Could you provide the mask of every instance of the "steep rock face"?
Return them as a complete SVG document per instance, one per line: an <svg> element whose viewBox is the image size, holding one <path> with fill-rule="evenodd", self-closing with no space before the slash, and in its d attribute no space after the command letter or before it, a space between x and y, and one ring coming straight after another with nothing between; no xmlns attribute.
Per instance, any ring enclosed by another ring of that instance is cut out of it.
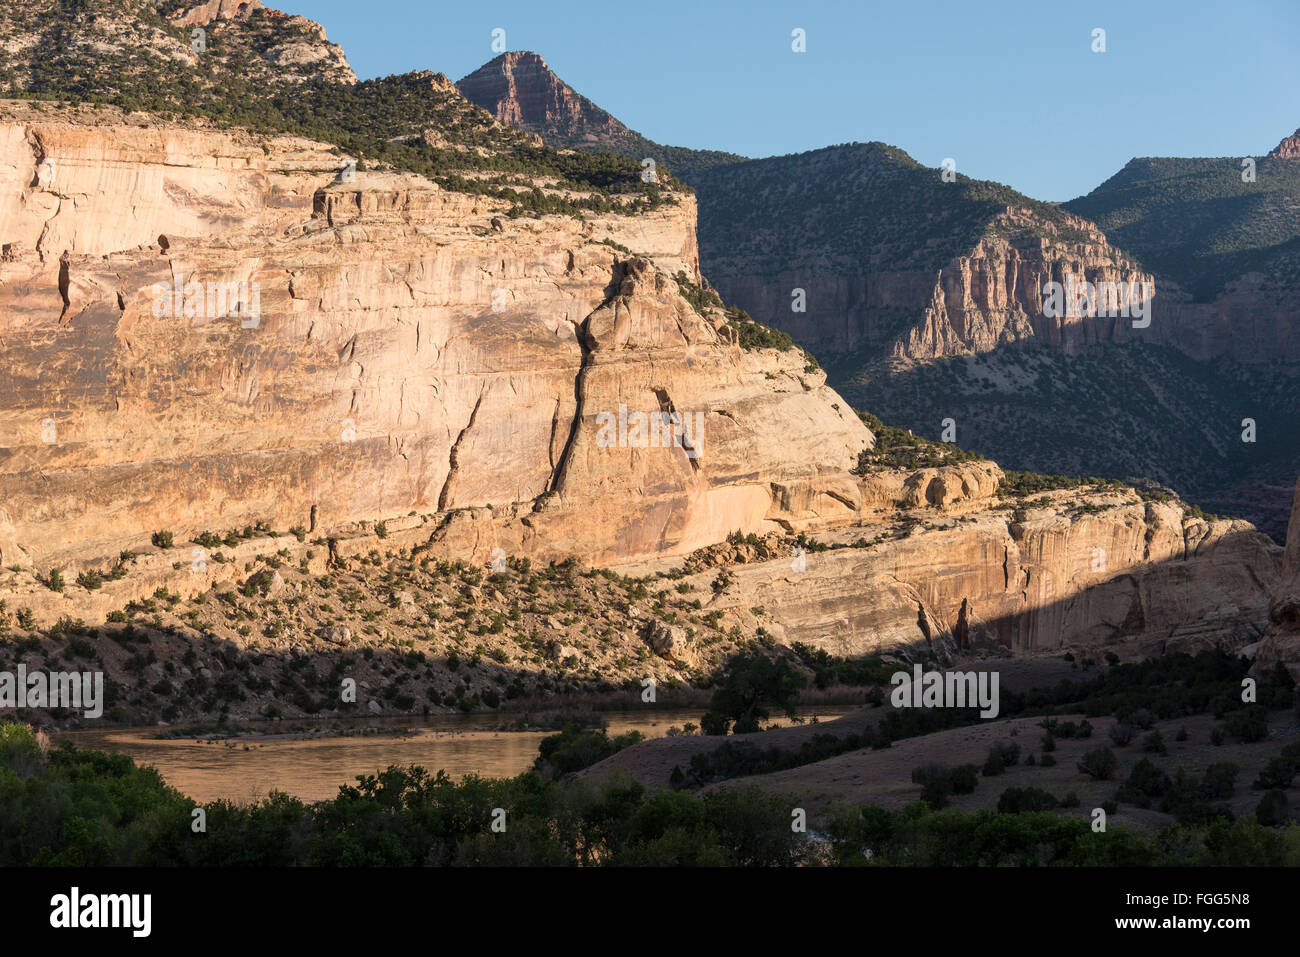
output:
<svg viewBox="0 0 1300 957"><path fill-rule="evenodd" d="M737 567L731 583L707 607L727 610L749 627L763 626L781 642L801 641L843 656L882 652L951 655L963 647L1001 647L1023 654L1112 647L1143 655L1177 649L1192 650L1222 642L1235 647L1257 640L1267 622L1269 590L1278 582L1278 548L1244 522L1192 520L1178 506L1142 503L1127 495L1101 497L1097 512L1077 515L1066 498L1031 509L1023 522L1010 521L1007 512L968 510L965 520L915 527L903 537L866 548L852 547L846 534L826 536L848 546L806 555L797 565L789 558ZM746 613L752 607L764 610L762 617Z"/></svg>
<svg viewBox="0 0 1300 957"><path fill-rule="evenodd" d="M180 26L204 25L220 19L225 20L238 18L246 19L255 12L265 11L267 7L259 0L207 0L203 3L181 9L172 15L172 19Z"/></svg>
<svg viewBox="0 0 1300 957"><path fill-rule="evenodd" d="M851 354L859 363L892 356L919 359L988 352L1007 343L1034 338L1063 349L1076 349L1097 341L1121 341L1134 334L1131 318L1084 315L1074 308L1050 316L1043 284L1052 282L1151 284L1152 278L1111 245L1093 224L993 184L942 181L939 171L925 169L900 150L873 142L739 164L711 171L698 185L702 206L701 242L704 272L726 301L740 303L758 319L782 329L829 363Z"/></svg>
<svg viewBox="0 0 1300 957"><path fill-rule="evenodd" d="M572 145L606 144L636 138L627 127L561 81L538 54L524 51L502 53L456 83L463 95L492 114L499 122L542 135L550 141Z"/></svg>
<svg viewBox="0 0 1300 957"><path fill-rule="evenodd" d="M4 220L13 260L3 266L4 402L0 409L0 540L5 563L47 563L69 553L112 555L119 544L164 527L181 534L261 520L314 527L421 511L518 507L519 548L552 556L635 558L686 550L776 518L799 521L829 507L870 434L797 354L746 354L690 308L664 273L697 275L692 200L630 217L506 219L503 202L444 192L416 176L360 173L352 183L330 183L321 150L274 138L233 157L230 137L199 131L176 137L108 127L71 132L19 125L4 140L13 183L28 182ZM702 447L692 460L680 448L604 447L595 442L598 415L630 411L702 416ZM213 314L211 283L233 295L241 282L258 291L256 313ZM47 160L68 173L70 195L53 195L32 170ZM610 240L651 257L627 263L599 240Z"/></svg>
<svg viewBox="0 0 1300 957"><path fill-rule="evenodd" d="M1061 244L1018 229L1026 225L1025 214L1011 210L998 221L1008 227L1005 233L982 237L971 249L935 269L894 268L869 261L828 266L825 256L797 256L773 272L755 272L736 260L720 258L719 244L706 245L704 270L726 300L742 304L757 317L788 332L801 344L830 361L853 353L868 358L930 359L986 353L1012 343L1033 341L1071 354L1099 343L1187 341L1189 330L1206 322L1201 312L1162 311L1161 288L1150 274L1133 267L1097 234L1094 242ZM1085 314L1078 309L1051 316L1045 308L1045 285L1075 281L1154 290L1149 315L1164 317L1145 329L1133 315ZM807 311L791 309L795 289L804 290ZM1174 289L1167 299L1187 298ZM1189 346L1208 334L1200 331Z"/></svg>
<svg viewBox="0 0 1300 957"><path fill-rule="evenodd" d="M1174 346L1194 359L1206 361L1228 358L1253 366L1274 365L1281 375L1294 376L1294 369L1282 365L1300 362L1300 289L1279 285L1278 274L1261 271L1251 271L1230 282L1208 302L1199 302L1171 281L1162 285L1163 292L1153 311L1153 327L1157 332L1155 340ZM1300 257L1294 252L1279 254L1279 260L1288 260L1284 268L1293 270Z"/></svg>
<svg viewBox="0 0 1300 957"><path fill-rule="evenodd" d="M282 136L264 142L244 133L151 125L146 121L93 124L52 120L14 103L0 121L0 232L4 242L49 260L66 254L96 256L157 242L160 235L199 237L256 228L277 231L302 218L316 188L344 166L341 158L319 143Z"/></svg>
<svg viewBox="0 0 1300 957"><path fill-rule="evenodd" d="M358 522L391 519L388 546L481 563L506 555L607 565L669 560L738 533L817 533L844 547L808 553L806 575L791 577L790 560L741 567L712 601L738 623L843 650L916 647L922 621L939 649L964 617L973 640L1030 652L1076 643L1248 638L1276 581L1277 551L1243 525L1207 524L1130 499L1094 516L1060 505L1013 524L996 496L1001 473L993 463L849 474L873 436L798 352L742 351L721 312L697 313L669 275L699 278L691 197L632 216L508 218L503 201L444 191L416 175L363 172L345 183L336 153L305 141L137 123L52 121L14 112L0 128L0 169L12 192L0 220L0 564L35 569L93 567L127 548L143 553L143 571L92 592L52 593L27 573L0 572L0 590L11 608L31 607L40 621L115 607L164 587L191 593L238 570L212 561L203 575L188 568L187 537L264 522L338 536L336 554L364 554L377 540L355 534ZM636 414L682 416L684 440L653 443L618 424ZM232 299L244 282L257 290L256 309L213 311L210 283ZM173 531L177 551L151 548L150 532ZM290 545L294 559L323 560L318 547ZM1109 576L1091 571L1095 548L1109 553Z"/></svg>
<svg viewBox="0 0 1300 957"><path fill-rule="evenodd" d="M996 236L983 237L970 253L945 266L939 273L920 321L890 345L893 357L930 358L988 352L1007 343L1031 338L1067 352L1102 342L1123 342L1135 336L1132 317L1105 314L1089 315L1076 308L1058 316L1046 314L1044 289L1051 283L1085 282L1137 289L1156 288L1151 276L1120 261L1098 232L1090 242L1062 246L1033 235L1015 241ZM995 229L1011 232L1030 223L1027 215L1010 210L995 223ZM891 277L880 277L881 293L889 302L900 298ZM1086 224L1079 220L1074 227L1082 229Z"/></svg>

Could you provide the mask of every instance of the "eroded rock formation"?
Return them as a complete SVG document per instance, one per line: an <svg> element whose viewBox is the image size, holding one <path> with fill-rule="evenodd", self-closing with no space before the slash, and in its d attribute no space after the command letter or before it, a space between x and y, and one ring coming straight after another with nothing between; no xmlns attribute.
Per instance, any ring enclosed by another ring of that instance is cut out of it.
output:
<svg viewBox="0 0 1300 957"><path fill-rule="evenodd" d="M1277 583L1278 548L1244 522L1207 522L1186 516L1181 506L1143 502L1128 494L1091 497L1068 496L1030 509L1021 522L1006 511L968 506L963 517L922 513L905 534L860 547L884 528L866 519L867 529L825 536L842 547L733 568L733 582L711 606L730 610L749 627L763 626L783 642L802 641L840 655L905 649L947 657L961 650L1002 648L1024 654L1113 647L1130 656L1209 647L1221 641L1235 648L1257 640L1267 624L1270 591ZM1080 503L1096 508L1080 514Z"/></svg>
<svg viewBox="0 0 1300 957"><path fill-rule="evenodd" d="M562 82L538 54L526 51L512 51L500 55L460 80L456 85L464 96L490 113L501 123L543 135L548 140L574 145L605 144L636 139L636 135L612 116Z"/></svg>
<svg viewBox="0 0 1300 957"><path fill-rule="evenodd" d="M200 574L149 543L152 532L170 531L178 544L202 532L266 523L332 537L331 555L362 554L378 540L358 524L387 519L386 546L481 563L501 554L613 566L669 561L740 534L813 534L836 546L804 555L736 565L709 601L732 622L847 653L956 644L1030 652L1129 641L1145 651L1184 641L1248 641L1258 636L1277 577L1278 549L1244 523L1193 519L1177 504L1142 503L1132 491L1093 501L1078 493L1026 504L1023 517L996 496L1002 473L993 463L852 473L874 436L799 351L742 350L723 312L693 308L672 275L700 282L692 197L632 215L506 217L504 201L445 191L413 174L341 171L341 157L317 143L123 119L54 120L14 107L0 126L0 243L0 563L0 594L48 624L60 615L105 611L164 587L196 593L243 567L212 563ZM123 548L138 552L138 573L92 591L55 593L32 576L116 557ZM696 423L680 441L657 442L620 424L637 415ZM317 567L326 557L318 546L290 543L287 557Z"/></svg>
<svg viewBox="0 0 1300 957"><path fill-rule="evenodd" d="M503 218L505 203L441 190L417 176L359 173L353 182L335 182L338 159L305 142L190 131L12 121L0 133L13 197L0 224L13 259L3 264L4 383L1 541L7 563L47 563L69 554L104 553L160 527L182 533L258 520L327 527L355 519L470 508L516 509L517 548L596 561L682 552L778 518L798 523L834 508L869 432L797 353L743 353L719 324L695 313L666 274L698 276L692 199L635 216ZM620 410L702 416L702 448L691 458L679 447L597 447L597 417ZM242 289L257 289L256 313L213 307L213 286L230 300ZM639 253L625 259L602 240Z"/></svg>

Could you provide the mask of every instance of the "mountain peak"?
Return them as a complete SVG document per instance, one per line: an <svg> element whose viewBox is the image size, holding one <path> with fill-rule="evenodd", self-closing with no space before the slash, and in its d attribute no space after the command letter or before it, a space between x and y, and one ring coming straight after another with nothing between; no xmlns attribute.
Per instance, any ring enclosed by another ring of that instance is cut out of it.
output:
<svg viewBox="0 0 1300 957"><path fill-rule="evenodd" d="M1300 158L1300 128L1295 133L1283 139L1273 151L1268 154L1269 159L1291 159Z"/></svg>
<svg viewBox="0 0 1300 957"><path fill-rule="evenodd" d="M627 127L562 81L539 54L529 51L512 51L499 55L455 84L464 96L493 115L499 122L541 135L548 141L573 146L606 145L636 136Z"/></svg>
<svg viewBox="0 0 1300 957"><path fill-rule="evenodd" d="M499 55L483 67L490 67L496 64L501 64L508 68L518 64L534 65L554 75L541 55L532 51L509 51Z"/></svg>

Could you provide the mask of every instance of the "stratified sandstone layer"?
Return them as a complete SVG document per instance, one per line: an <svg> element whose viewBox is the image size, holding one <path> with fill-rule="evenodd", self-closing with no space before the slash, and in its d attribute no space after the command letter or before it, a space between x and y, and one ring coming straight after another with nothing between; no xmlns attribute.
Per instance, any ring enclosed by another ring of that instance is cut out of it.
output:
<svg viewBox="0 0 1300 957"><path fill-rule="evenodd" d="M803 642L839 655L891 652L951 660L957 654L1001 649L1023 654L1113 648L1130 657L1225 644L1235 648L1257 641L1268 624L1269 602L1278 583L1279 548L1245 522L1194 518L1178 503L1144 502L1130 490L1071 490L1039 496L1014 509L993 496L1001 473L988 462L909 472L898 470L869 474L862 479L863 505L853 526L817 535L826 550L793 550L773 559L744 545L720 546L708 567L685 579L695 591L714 591L705 609L722 611L745 630L761 627L783 643Z"/></svg>
<svg viewBox="0 0 1300 957"><path fill-rule="evenodd" d="M798 351L742 350L722 312L696 312L671 276L700 280L692 197L634 215L508 217L503 201L444 191L416 175L375 172L339 176L343 158L320 144L123 119L50 118L14 105L0 125L0 243L0 564L0 594L41 621L110 610L162 587L193 594L239 571L214 561L202 575L148 543L153 531L172 531L178 545L206 530L301 526L314 539L337 535L335 554L362 554L379 540L365 523L391 520L386 546L481 563L505 555L606 565L672 561L734 533L818 535L839 547L807 554L806 569L791 576L793 557L738 565L705 606L739 625L853 654L893 647L949 651L1001 646L1021 652L1128 642L1144 652L1188 641L1245 643L1258 637L1277 578L1278 549L1244 523L1203 522L1173 505L1142 503L1130 492L1080 508L1080 495L1027 504L1023 518L995 495L1002 475L993 463L851 474L874 436ZM610 441L601 421L625 413L679 414L701 424L687 445ZM92 592L46 590L32 575L114 559L123 548L139 553L131 574ZM242 285L258 291L255 309L213 309L212 290L231 300ZM322 561L319 547L289 545L290 560Z"/></svg>
<svg viewBox="0 0 1300 957"><path fill-rule="evenodd" d="M0 423L1 561L42 566L72 554L114 554L117 545L159 528L182 534L258 521L325 528L357 519L490 507L518 511L518 548L549 557L632 559L688 550L778 519L797 523L843 506L836 498L870 433L797 353L742 353L719 320L704 321L665 274L698 275L692 198L636 216L506 218L503 202L443 191L417 176L361 172L352 182L333 182L341 160L306 142L124 125L89 126L24 118L0 124L1 166L11 191L0 225L8 254L0 279L5 361ZM690 458L681 448L597 447L597 417L620 409L703 416L702 447ZM212 285L232 299L242 283L258 291L256 313L213 314ZM642 256L625 260L604 240Z"/></svg>

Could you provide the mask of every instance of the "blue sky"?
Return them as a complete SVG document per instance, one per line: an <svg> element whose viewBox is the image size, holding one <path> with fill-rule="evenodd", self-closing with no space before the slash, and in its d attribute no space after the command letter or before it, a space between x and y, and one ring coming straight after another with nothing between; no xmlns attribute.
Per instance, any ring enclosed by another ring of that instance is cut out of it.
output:
<svg viewBox="0 0 1300 957"><path fill-rule="evenodd" d="M1260 156L1300 125L1300 0L1127 0L1123 2L892 0L769 2L531 0L434 5L418 0L271 0L268 4L321 21L362 78L430 68L457 80L493 57L491 30L505 29L507 49L538 51L561 78L632 128L665 144L726 150L756 157L796 152L844 142L879 140L901 147L927 166L952 156L962 174L1001 181L1041 200L1065 200L1087 192L1136 156ZM807 52L791 52L791 30L806 31ZM1106 53L1092 53L1092 30L1106 30Z"/></svg>

